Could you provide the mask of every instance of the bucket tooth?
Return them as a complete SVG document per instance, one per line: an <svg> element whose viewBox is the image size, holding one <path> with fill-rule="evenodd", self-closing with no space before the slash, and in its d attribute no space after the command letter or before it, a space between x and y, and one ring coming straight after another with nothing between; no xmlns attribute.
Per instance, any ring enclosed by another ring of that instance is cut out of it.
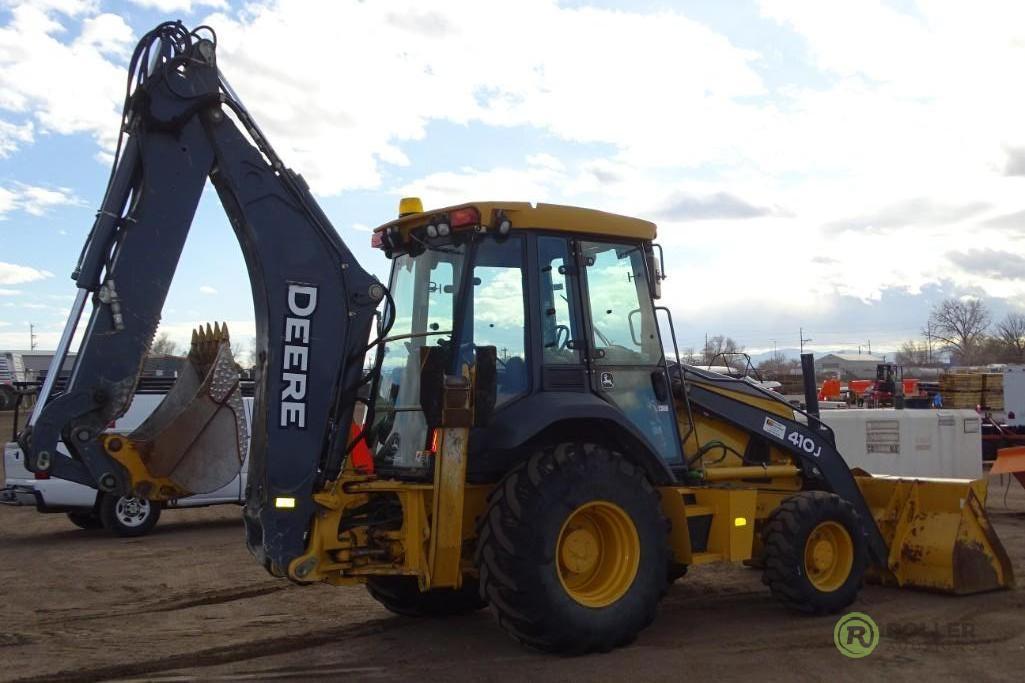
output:
<svg viewBox="0 0 1025 683"><path fill-rule="evenodd" d="M227 327L216 323L213 328L208 323L193 330L190 351L174 385L153 413L128 438L151 480L170 483L164 488L178 495L212 492L229 483L238 473L248 448L249 437L239 382L239 367L233 359ZM151 498L160 499L161 495L149 494Z"/></svg>
<svg viewBox="0 0 1025 683"><path fill-rule="evenodd" d="M1015 586L1011 562L985 511L986 485L985 480L919 479L879 476L856 476L857 483L889 548L887 566L876 568L877 578L883 583L958 594L968 594Z"/></svg>

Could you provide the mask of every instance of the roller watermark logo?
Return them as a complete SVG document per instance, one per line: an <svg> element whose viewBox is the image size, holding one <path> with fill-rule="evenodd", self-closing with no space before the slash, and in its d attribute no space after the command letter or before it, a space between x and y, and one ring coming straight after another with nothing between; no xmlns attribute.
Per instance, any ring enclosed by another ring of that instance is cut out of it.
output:
<svg viewBox="0 0 1025 683"><path fill-rule="evenodd" d="M841 654L847 657L856 659L865 657L872 653L878 644L880 637L880 632L876 623L866 614L858 612L853 612L845 615L838 620L834 628L834 643Z"/></svg>

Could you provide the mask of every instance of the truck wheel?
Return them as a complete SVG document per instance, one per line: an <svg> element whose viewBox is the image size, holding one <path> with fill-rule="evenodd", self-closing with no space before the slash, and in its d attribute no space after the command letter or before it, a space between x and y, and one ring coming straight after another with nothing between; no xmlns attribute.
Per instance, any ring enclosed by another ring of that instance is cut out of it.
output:
<svg viewBox="0 0 1025 683"><path fill-rule="evenodd" d="M68 512L67 517L73 524L84 530L90 530L102 528L103 524L95 512L89 511L87 512Z"/></svg>
<svg viewBox="0 0 1025 683"><path fill-rule="evenodd" d="M159 503L130 496L104 495L100 502L98 513L104 527L120 537L134 537L141 536L149 532L156 524L159 518L161 510Z"/></svg>
<svg viewBox="0 0 1025 683"><path fill-rule="evenodd" d="M657 494L641 470L610 449L594 444L567 443L541 450L509 472L492 493L485 519L481 522L476 555L482 596L489 601L501 627L520 643L543 651L569 653L604 652L629 643L653 620L659 600L667 589L668 529Z"/></svg>
<svg viewBox="0 0 1025 683"><path fill-rule="evenodd" d="M773 595L788 607L801 612L820 615L840 611L854 602L862 585L867 564L867 551L859 516L849 502L834 494L818 491L807 491L788 497L771 516L763 531L764 565L762 580L770 589Z"/></svg>
<svg viewBox="0 0 1025 683"><path fill-rule="evenodd" d="M478 582L471 577L465 577L461 589L439 589L423 592L419 590L417 577L399 576L370 577L366 585L369 594L391 612L404 616L415 617L442 617L455 616L470 613L486 607L487 603L480 598Z"/></svg>

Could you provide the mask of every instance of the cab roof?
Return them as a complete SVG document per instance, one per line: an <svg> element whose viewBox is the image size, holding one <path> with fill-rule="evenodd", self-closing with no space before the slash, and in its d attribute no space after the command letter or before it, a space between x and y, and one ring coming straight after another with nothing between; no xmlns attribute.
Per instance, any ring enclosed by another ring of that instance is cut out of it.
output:
<svg viewBox="0 0 1025 683"><path fill-rule="evenodd" d="M534 204L527 202L484 201L468 203L408 214L375 228L374 233L383 233L396 227L404 239L409 232L460 210L473 208L479 212L481 227L489 231L497 228L501 216L510 220L512 229L543 229L593 235L605 237L652 240L656 237L656 225L650 221L586 208L554 204Z"/></svg>

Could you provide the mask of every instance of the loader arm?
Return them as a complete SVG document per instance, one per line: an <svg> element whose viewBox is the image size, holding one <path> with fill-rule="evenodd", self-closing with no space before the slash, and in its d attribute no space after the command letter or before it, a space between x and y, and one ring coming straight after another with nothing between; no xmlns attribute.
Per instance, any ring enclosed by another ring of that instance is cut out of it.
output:
<svg viewBox="0 0 1025 683"><path fill-rule="evenodd" d="M29 469L115 491L132 490L132 476L98 437L108 423L127 410L160 319L161 310L207 178L211 179L240 244L252 287L256 323L255 412L253 420L245 520L249 548L273 574L283 575L290 561L304 552L304 538L314 513L313 489L336 475L347 451L357 386L365 379L361 368L376 308L386 293L383 286L360 266L316 203L302 178L283 165L217 69L213 33L189 32L179 23L164 23L143 38L133 55L118 155L104 200L73 276L80 291L48 378L55 379L87 298L92 298L92 311L66 390L49 400L49 382L21 440ZM73 458L54 457L60 439L68 446Z"/></svg>

